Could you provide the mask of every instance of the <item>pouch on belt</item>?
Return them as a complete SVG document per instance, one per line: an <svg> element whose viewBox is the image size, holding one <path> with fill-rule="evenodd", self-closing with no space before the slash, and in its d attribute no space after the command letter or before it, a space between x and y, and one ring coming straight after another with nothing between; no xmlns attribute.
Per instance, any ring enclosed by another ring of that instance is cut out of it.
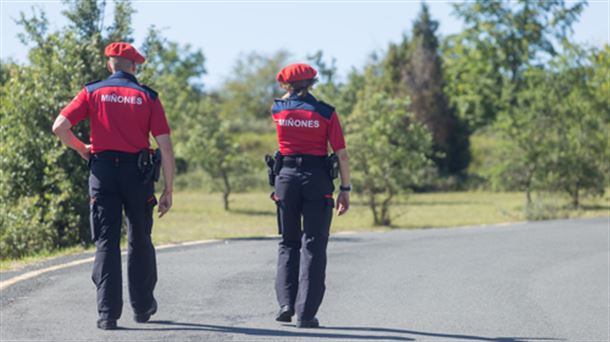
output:
<svg viewBox="0 0 610 342"><path fill-rule="evenodd" d="M142 174L143 178L143 183L148 183L152 181L157 182L160 176L161 160L161 153L159 148L153 151L146 149L139 152L137 159L137 166Z"/></svg>

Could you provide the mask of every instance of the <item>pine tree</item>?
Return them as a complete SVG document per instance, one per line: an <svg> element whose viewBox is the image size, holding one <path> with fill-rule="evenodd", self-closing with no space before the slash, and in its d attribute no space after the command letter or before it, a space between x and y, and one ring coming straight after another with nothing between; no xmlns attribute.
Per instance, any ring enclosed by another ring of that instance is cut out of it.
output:
<svg viewBox="0 0 610 342"><path fill-rule="evenodd" d="M422 4L421 12L413 27L413 36L409 46L407 61L402 77L406 89L411 100L410 111L414 113L416 120L424 124L432 133L436 155L434 159L439 171L442 175L457 174L468 166L470 159L468 134L465 126L458 120L454 109L449 105L449 101L445 91L445 82L443 76L442 58L439 53L439 43L435 33L438 27L438 22L431 19L427 4Z"/></svg>
<svg viewBox="0 0 610 342"><path fill-rule="evenodd" d="M402 41L398 44L390 44L383 62L384 90L400 97L409 97L411 101L408 111L414 113L416 121L424 124L432 134L434 141L434 160L441 175L458 174L466 168L470 160L469 143L469 132L465 123L459 120L456 113L446 94L442 59L439 52L439 42L435 33L438 27L438 22L431 19L428 7L423 3L421 12L412 29L412 36L404 35Z"/></svg>

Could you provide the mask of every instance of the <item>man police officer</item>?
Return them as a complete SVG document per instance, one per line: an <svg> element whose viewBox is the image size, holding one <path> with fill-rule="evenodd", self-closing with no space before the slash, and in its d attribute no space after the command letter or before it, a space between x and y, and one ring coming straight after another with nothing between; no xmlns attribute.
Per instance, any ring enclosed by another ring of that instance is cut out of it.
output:
<svg viewBox="0 0 610 342"><path fill-rule="evenodd" d="M107 67L112 74L108 79L89 83L59 114L53 126L53 131L65 145L77 151L89 164L90 172L89 183L91 232L96 249L92 278L97 290L98 329L115 329L122 312L122 285L120 243L122 212L124 208L128 223L128 249L127 264L130 302L134 312L134 321L141 323L148 321L158 308L153 292L157 279L156 258L151 236L153 209L157 202L154 193L154 180L149 175L152 159L149 142L149 133L153 135L161 150L165 188L159 200L159 218L168 212L172 205L174 161L170 132L162 104L155 91L139 83L135 77L136 65L144 63L145 59L134 47L127 43L109 43L104 52L108 58ZM84 119L90 119L90 144L85 144L74 135L70 128Z"/></svg>
<svg viewBox="0 0 610 342"><path fill-rule="evenodd" d="M315 316L322 301L325 290L326 251L334 203L333 198L334 185L328 166L328 143L339 158L339 172L341 176L341 186L337 201L337 214L341 215L348 211L350 184L348 156L341 126L334 108L311 95L308 90L316 83L316 70L307 64L292 64L281 70L276 79L288 93L281 99L275 100L271 110L278 134L279 152L275 159L276 170L274 199L277 205L278 225L282 236L279 245L276 284L276 294L280 309L275 320L282 322L290 322L293 315L297 315L296 326L300 328L312 328L320 326Z"/></svg>

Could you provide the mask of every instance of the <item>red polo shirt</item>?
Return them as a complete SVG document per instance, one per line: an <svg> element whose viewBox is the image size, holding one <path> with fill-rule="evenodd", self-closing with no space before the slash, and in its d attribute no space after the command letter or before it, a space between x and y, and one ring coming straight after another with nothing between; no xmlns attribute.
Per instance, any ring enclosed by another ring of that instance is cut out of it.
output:
<svg viewBox="0 0 610 342"><path fill-rule="evenodd" d="M90 133L91 153L97 153L108 150L135 153L150 147L149 140L150 132L155 136L169 134L170 130L163 107L155 91L145 86L139 84L134 76L128 73L119 71L105 80L88 84L60 113L70 121L73 126L85 119L89 119L91 129Z"/></svg>
<svg viewBox="0 0 610 342"><path fill-rule="evenodd" d="M344 136L338 117L333 107L316 99L310 93L303 97L293 95L285 99L276 99L272 107L272 115L277 127L279 148L282 155L289 155L302 154L320 156L327 155L329 143L334 152L346 148Z"/></svg>

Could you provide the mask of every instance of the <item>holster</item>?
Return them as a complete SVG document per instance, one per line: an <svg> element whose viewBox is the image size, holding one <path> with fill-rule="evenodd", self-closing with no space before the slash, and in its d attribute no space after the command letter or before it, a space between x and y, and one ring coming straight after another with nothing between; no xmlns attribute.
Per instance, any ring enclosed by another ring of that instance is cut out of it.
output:
<svg viewBox="0 0 610 342"><path fill-rule="evenodd" d="M337 178L338 178L339 172L339 159L337 155L333 153L327 158L327 167L330 179L333 180Z"/></svg>
<svg viewBox="0 0 610 342"><path fill-rule="evenodd" d="M143 183L148 183L152 181L158 181L160 174L161 160L161 156L160 149L156 149L154 152L148 149L146 149L139 152L137 160L137 166L142 174L143 178Z"/></svg>
<svg viewBox="0 0 610 342"><path fill-rule="evenodd" d="M268 181L270 186L274 186L275 180L274 168L275 160L273 157L268 154L264 156L264 160L267 167L268 177Z"/></svg>
<svg viewBox="0 0 610 342"><path fill-rule="evenodd" d="M154 172L153 177L155 183L159 180L161 171L162 161L162 156L161 151L160 149L156 149L153 155L153 164Z"/></svg>
<svg viewBox="0 0 610 342"><path fill-rule="evenodd" d="M282 165L282 157L278 150L276 151L273 156L269 155L265 155L264 159L268 169L268 181L271 187L275 185L275 178L279 173L281 169Z"/></svg>
<svg viewBox="0 0 610 342"><path fill-rule="evenodd" d="M273 167L274 174L275 176L279 175L283 165L283 157L279 151L275 151L274 156L274 169Z"/></svg>

